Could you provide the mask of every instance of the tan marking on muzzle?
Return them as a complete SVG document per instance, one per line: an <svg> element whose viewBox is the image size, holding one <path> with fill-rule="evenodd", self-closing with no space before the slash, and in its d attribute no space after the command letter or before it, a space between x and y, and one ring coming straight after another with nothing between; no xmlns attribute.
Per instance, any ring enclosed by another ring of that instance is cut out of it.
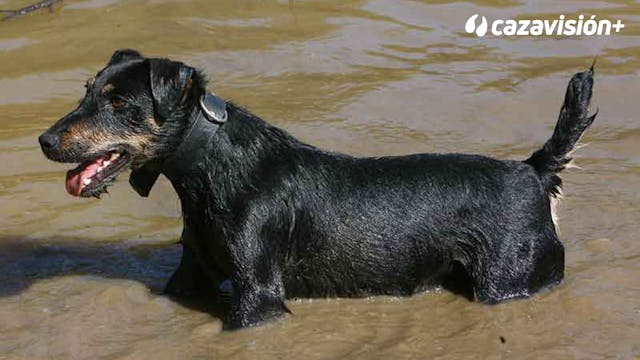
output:
<svg viewBox="0 0 640 360"><path fill-rule="evenodd" d="M108 129L96 129L89 125L86 119L79 119L70 125L62 135L61 142L63 147L69 147L75 144L81 144L87 147L86 151L90 153L97 153L112 150L114 146L121 145L126 145L133 149L136 155L146 158L154 157L155 147L154 139L160 131L160 127L152 117L145 120L150 128L150 132L143 134L118 134L110 133Z"/></svg>
<svg viewBox="0 0 640 360"><path fill-rule="evenodd" d="M105 95L107 94L115 89L115 86L112 84L105 84L101 90L101 94L103 95Z"/></svg>
<svg viewBox="0 0 640 360"><path fill-rule="evenodd" d="M100 152L109 150L114 146L123 144L129 146L138 154L147 157L153 156L153 148L150 134L148 135L131 135L121 136L102 131L95 131L87 135L83 141L86 141L89 146L89 152Z"/></svg>
<svg viewBox="0 0 640 360"><path fill-rule="evenodd" d="M153 133L159 133L161 128L160 127L156 119L152 117L146 119L147 124L153 129L151 130L155 132Z"/></svg>
<svg viewBox="0 0 640 360"><path fill-rule="evenodd" d="M60 143L63 148L67 147L73 143L78 138L82 137L87 128L86 123L86 119L82 118L73 123L69 126L67 128L61 135Z"/></svg>

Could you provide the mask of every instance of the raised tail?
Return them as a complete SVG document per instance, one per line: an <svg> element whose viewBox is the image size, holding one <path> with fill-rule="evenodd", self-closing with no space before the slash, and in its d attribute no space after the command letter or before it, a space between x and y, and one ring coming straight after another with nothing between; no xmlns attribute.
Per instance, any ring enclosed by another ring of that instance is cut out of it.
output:
<svg viewBox="0 0 640 360"><path fill-rule="evenodd" d="M535 168L540 175L546 194L557 198L561 193L562 180L557 174L567 167L571 160L570 154L586 129L591 125L597 114L589 116L588 111L592 93L594 69L592 64L591 69L574 75L568 85L565 97L553 135L542 148L533 153L525 162Z"/></svg>

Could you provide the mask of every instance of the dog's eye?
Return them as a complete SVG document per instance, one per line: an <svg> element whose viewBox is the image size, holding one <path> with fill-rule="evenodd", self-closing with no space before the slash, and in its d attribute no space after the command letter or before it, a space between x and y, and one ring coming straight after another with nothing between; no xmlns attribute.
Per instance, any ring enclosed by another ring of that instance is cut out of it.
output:
<svg viewBox="0 0 640 360"><path fill-rule="evenodd" d="M125 104L123 100L121 99L115 98L110 100L111 104L114 109L119 109L123 107L124 107Z"/></svg>

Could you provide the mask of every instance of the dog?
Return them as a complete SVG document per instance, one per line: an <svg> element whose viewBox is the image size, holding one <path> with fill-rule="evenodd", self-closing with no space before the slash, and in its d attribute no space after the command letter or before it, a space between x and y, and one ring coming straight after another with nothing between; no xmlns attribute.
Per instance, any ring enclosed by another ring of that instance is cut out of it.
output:
<svg viewBox="0 0 640 360"><path fill-rule="evenodd" d="M243 108L207 92L204 74L184 63L160 58L146 58L133 49L116 50L105 68L86 83L86 95L77 107L38 137L43 153L53 161L81 164L67 173L66 189L72 196L99 197L123 170L131 167L130 184L142 196L148 195L160 173L169 179L180 199L184 221L181 263L168 282L166 293L185 297L207 289L227 289L231 300L223 322L228 330L252 326L287 314L286 298L313 297L362 297L374 295L407 296L434 286L450 286L478 302L494 304L511 299L528 297L541 289L558 284L564 277L564 252L552 216L552 202L560 198L562 182L558 174L570 163L570 152L598 114L588 115L593 83L593 67L571 78L555 130L545 145L523 161L500 160L478 155L452 154L421 154L387 157L356 157L322 150L298 140Z"/></svg>

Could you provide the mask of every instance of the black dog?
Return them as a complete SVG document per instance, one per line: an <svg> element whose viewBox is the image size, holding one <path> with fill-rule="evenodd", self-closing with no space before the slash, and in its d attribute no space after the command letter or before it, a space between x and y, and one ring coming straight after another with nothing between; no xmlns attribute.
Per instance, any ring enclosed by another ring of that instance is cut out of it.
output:
<svg viewBox="0 0 640 360"><path fill-rule="evenodd" d="M551 201L560 195L561 181L557 174L569 163L569 153L595 116L587 116L593 82L593 69L575 75L570 81L555 131L545 145L524 162L497 160L477 155L445 154L420 154L396 157L360 158L324 151L301 142L230 102L225 103L206 93L204 75L185 64L164 59L145 58L133 50L116 51L107 66L87 83L87 94L78 107L38 138L48 159L82 164L67 174L67 191L76 196L99 196L121 170L132 167L131 184L142 196L146 196L160 173L168 177L181 199L184 223L182 263L166 286L168 294L187 295L205 287L216 289L228 278L234 290L225 326L232 328L250 326L286 313L286 297L357 297L380 294L409 295L426 287L451 282L451 276L458 272L457 285L468 286L477 301L492 303L530 295L545 286L556 284L563 278L564 252L552 220Z"/></svg>

